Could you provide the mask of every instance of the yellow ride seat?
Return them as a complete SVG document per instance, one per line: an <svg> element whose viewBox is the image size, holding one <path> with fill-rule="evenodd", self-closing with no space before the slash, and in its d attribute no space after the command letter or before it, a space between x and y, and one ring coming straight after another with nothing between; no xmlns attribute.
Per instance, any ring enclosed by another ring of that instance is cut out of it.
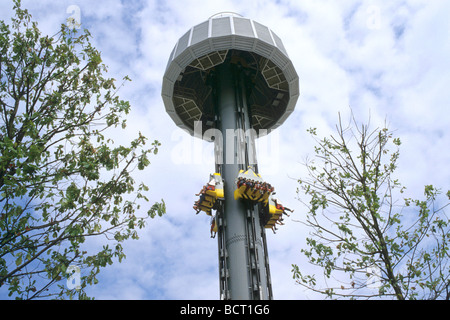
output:
<svg viewBox="0 0 450 320"><path fill-rule="evenodd" d="M207 207L200 205L197 207L202 211L206 213L207 215L211 216L211 208L209 207Z"/></svg>
<svg viewBox="0 0 450 320"><path fill-rule="evenodd" d="M222 178L220 174L219 173L215 173L213 174L215 181L215 186L216 198L220 200L224 200L224 183Z"/></svg>
<svg viewBox="0 0 450 320"><path fill-rule="evenodd" d="M267 202L267 206L268 208L266 212L268 212L268 217L267 215L268 220L265 225L265 228L270 228L275 225L275 223L279 220L283 213L283 210L278 207L277 208L277 204L275 200L272 196L270 196Z"/></svg>
<svg viewBox="0 0 450 320"><path fill-rule="evenodd" d="M278 220L280 219L281 215L272 215L270 219L266 222L264 227L266 228L270 228L275 225Z"/></svg>
<svg viewBox="0 0 450 320"><path fill-rule="evenodd" d="M238 188L234 191L234 199L237 200L240 198L243 198L243 195L246 188L246 186L242 186Z"/></svg>
<svg viewBox="0 0 450 320"><path fill-rule="evenodd" d="M200 203L200 206L211 209L214 205L215 204L210 202L204 201Z"/></svg>
<svg viewBox="0 0 450 320"><path fill-rule="evenodd" d="M269 203L269 213L272 215L281 215L283 212L284 211L280 209L276 207L277 206Z"/></svg>
<svg viewBox="0 0 450 320"><path fill-rule="evenodd" d="M268 200L271 193L269 192L265 192L261 200L259 201L262 202L267 205L268 204Z"/></svg>
<svg viewBox="0 0 450 320"><path fill-rule="evenodd" d="M224 190L223 181L220 174L219 173L215 173L212 175L210 175L210 181L207 186L206 193L207 194L217 199L223 200L224 198Z"/></svg>
<svg viewBox="0 0 450 320"><path fill-rule="evenodd" d="M271 228L275 225L275 221L269 221L265 224L264 228L265 227L266 229Z"/></svg>
<svg viewBox="0 0 450 320"><path fill-rule="evenodd" d="M267 202L269 194L265 194L269 192L261 192L261 190L255 188L255 185L258 184L262 185L264 182L260 174L255 173L255 172L250 166L247 171L240 170L236 179L237 188L234 193L235 200L242 198L248 200L256 202ZM241 180L245 180L247 184L243 184L238 186L239 181L243 181ZM247 182L250 182L254 184L251 188Z"/></svg>
<svg viewBox="0 0 450 320"><path fill-rule="evenodd" d="M211 210L216 208L215 205L217 200L224 200L224 184L222 179L219 173L215 173L210 175L210 180L204 187L201 192L200 198L197 206L200 210L205 212L206 214L211 216Z"/></svg>
<svg viewBox="0 0 450 320"><path fill-rule="evenodd" d="M215 202L215 198L211 196L207 195L205 195L204 198L203 202L208 202L213 204Z"/></svg>

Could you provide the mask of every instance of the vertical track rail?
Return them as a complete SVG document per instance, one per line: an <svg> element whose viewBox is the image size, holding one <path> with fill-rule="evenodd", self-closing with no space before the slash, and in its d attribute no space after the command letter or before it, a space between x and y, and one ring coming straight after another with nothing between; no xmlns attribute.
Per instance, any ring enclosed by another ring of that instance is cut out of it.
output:
<svg viewBox="0 0 450 320"><path fill-rule="evenodd" d="M271 278L270 269L269 259L268 255L267 242L265 230L262 225L261 232L261 236L263 247L264 253L265 251L264 257L264 261L266 272L266 279L268 294L268 298L269 300L273 300L273 295Z"/></svg>
<svg viewBox="0 0 450 320"><path fill-rule="evenodd" d="M247 236L248 256L248 260L250 276L249 275L250 283L250 288L253 300L259 300L263 299L261 278L259 261L258 256L258 246L255 229L254 211L252 207L251 209L247 209Z"/></svg>
<svg viewBox="0 0 450 320"><path fill-rule="evenodd" d="M228 253L226 248L226 244L224 236L224 228L226 228L223 217L223 206L219 204L219 207L216 213L216 221L218 229L217 235L218 243L218 254L219 272L220 300L230 300L230 295L228 283L229 274L228 270L227 261Z"/></svg>

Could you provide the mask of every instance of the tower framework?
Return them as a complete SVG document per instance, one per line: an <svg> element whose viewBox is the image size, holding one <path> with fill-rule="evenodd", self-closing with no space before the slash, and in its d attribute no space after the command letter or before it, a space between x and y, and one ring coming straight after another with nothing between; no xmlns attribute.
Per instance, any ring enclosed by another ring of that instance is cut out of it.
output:
<svg viewBox="0 0 450 320"><path fill-rule="evenodd" d="M212 177L215 182L205 187L198 206L212 217L212 210L216 211L214 220L218 243L220 295L222 299L245 300L273 299L265 229L282 215L277 210L278 206L271 197L270 185L263 181L258 171L255 146L255 137L280 126L293 111L299 95L298 77L280 38L266 26L235 14L219 14L192 28L181 37L171 53L163 80L162 95L166 110L176 124L195 136L215 143L215 172Z"/></svg>

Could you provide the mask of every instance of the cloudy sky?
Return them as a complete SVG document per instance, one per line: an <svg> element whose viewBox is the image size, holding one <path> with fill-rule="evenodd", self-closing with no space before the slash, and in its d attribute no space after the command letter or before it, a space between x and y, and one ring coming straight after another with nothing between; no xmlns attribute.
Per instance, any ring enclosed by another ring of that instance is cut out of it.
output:
<svg viewBox="0 0 450 320"><path fill-rule="evenodd" d="M268 248L275 299L312 299L316 296L293 283L290 264L295 263L308 270L300 251L309 232L301 224L291 220L301 218L306 210L296 198L296 179L305 175L303 160L313 153L313 143L305 129L316 127L320 136L332 133L340 112L348 120L351 107L358 120L365 122L370 117L373 126L382 126L386 120L403 142L398 175L412 196L422 196L423 185L430 184L448 190L450 178L450 135L449 131L450 75L450 2L445 0L397 0L393 1L329 0L183 0L97 0L23 0L23 7L27 7L43 33L54 35L69 16L79 19L83 28L88 28L94 37L93 43L102 52L103 60L109 67L110 76L120 80L127 74L133 81L120 90L120 97L130 101L133 111L129 118L127 132L116 140L134 137L140 131L150 139L158 139L163 145L147 171L139 176L150 186L152 201L164 198L167 205L167 216L150 221L147 228L140 233L141 240L128 242L124 247L128 258L102 271L99 284L87 291L98 299L219 299L216 239L210 239L209 218L205 215L195 215L192 206L196 194L214 170L210 144L194 139L176 127L166 112L161 97L161 84L168 57L178 39L189 29L219 12L232 11L264 24L273 30L282 40L300 78L300 96L295 111L282 126L260 143L258 158L262 177L276 187L278 197L295 211L275 235L268 231ZM0 0L0 19L8 19L11 14L11 1Z"/></svg>

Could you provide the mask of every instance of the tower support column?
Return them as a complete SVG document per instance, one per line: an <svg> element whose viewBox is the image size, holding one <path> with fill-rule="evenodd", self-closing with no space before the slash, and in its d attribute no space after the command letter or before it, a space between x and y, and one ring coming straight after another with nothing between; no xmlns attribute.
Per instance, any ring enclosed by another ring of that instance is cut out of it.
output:
<svg viewBox="0 0 450 320"><path fill-rule="evenodd" d="M269 299L269 291L267 287L268 264L264 263L265 254L263 242L265 239L262 234L266 230L262 230L257 206L248 204L234 198L234 192L236 188L235 180L240 170L248 166L249 153L255 164L257 159L252 157L255 153L253 141L254 137L245 137L246 123L249 123L248 115L243 81L238 74L237 66L226 62L216 68L216 114L218 118L217 126L222 133L222 162L220 169L224 182L224 192L225 198L222 210L222 226L218 239L219 247L224 246L226 250L226 270L220 273L227 275L227 294L229 299L238 300Z"/></svg>

